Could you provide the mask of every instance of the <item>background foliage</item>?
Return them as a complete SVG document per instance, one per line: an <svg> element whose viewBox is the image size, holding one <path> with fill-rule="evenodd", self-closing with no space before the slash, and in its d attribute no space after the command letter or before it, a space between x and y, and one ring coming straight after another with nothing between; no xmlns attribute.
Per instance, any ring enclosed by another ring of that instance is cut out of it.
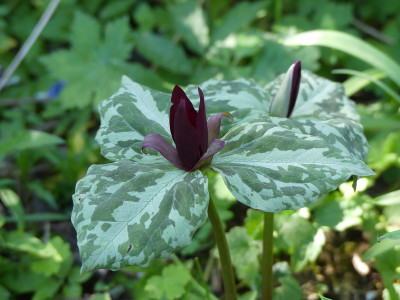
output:
<svg viewBox="0 0 400 300"><path fill-rule="evenodd" d="M329 47L305 46L288 46L285 41L297 33L317 29L334 30L350 34L361 39L392 58L396 63L400 61L400 2L386 0L376 1L291 0L241 1L227 0L147 1L63 0L39 39L0 95L0 258L0 298L31 297L35 299L76 298L111 299L215 299L221 295L221 282L209 223L199 230L192 244L170 259L156 262L145 269L130 267L115 273L103 270L79 275L80 259L77 251L75 234L70 223L71 199L76 181L83 177L89 165L104 162L94 137L99 125L97 104L117 90L123 73L141 84L167 92L177 83L184 86L201 82L211 78L228 80L251 76L262 86L287 69L294 60L301 59L303 67L336 81L346 80L347 76L331 74L332 69L355 69L377 78L397 94L399 89L394 78L388 74L371 71L374 61L367 62ZM397 239L382 239L379 250L363 258L364 252L377 242L377 237L400 228L400 141L399 102L377 85L367 85L358 77L345 82L346 89L356 102L371 149L367 162L378 176L359 180L357 192L352 191L351 183L346 183L313 206L294 211L286 211L277 215L275 225L275 258L274 275L276 279L275 299L317 299L318 292L332 299L354 299L368 294L379 299L397 299L400 279L400 251ZM233 199L216 174L210 174L210 188L227 229L241 299L257 299L260 291L259 268L263 219L260 212L249 210ZM28 36L49 2L44 0L15 0L0 3L0 65L6 68Z"/></svg>

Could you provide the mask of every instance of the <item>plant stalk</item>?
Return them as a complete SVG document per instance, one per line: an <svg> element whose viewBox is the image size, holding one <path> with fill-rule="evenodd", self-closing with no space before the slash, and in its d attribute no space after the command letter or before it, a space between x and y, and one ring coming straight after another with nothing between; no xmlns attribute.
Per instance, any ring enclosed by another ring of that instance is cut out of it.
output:
<svg viewBox="0 0 400 300"><path fill-rule="evenodd" d="M273 233L274 213L266 212L264 214L263 246L262 261L262 300L273 300L273 277L272 273L273 261Z"/></svg>
<svg viewBox="0 0 400 300"><path fill-rule="evenodd" d="M8 67L0 80L0 92L11 77L14 72L25 57L36 41L47 24L51 17L54 13L61 0L52 0L49 4L31 33L26 41L20 49L9 66Z"/></svg>
<svg viewBox="0 0 400 300"><path fill-rule="evenodd" d="M235 281L228 244L226 238L224 230L223 225L219 216L216 207L210 195L210 199L208 209L208 216L211 223L214 236L219 253L222 271L222 275L224 284L225 294L225 299L233 300L237 300Z"/></svg>

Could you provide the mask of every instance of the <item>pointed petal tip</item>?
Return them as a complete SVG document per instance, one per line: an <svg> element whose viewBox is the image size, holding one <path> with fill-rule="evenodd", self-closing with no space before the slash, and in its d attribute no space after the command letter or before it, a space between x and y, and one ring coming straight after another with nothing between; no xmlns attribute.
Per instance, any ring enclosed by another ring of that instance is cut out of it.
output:
<svg viewBox="0 0 400 300"><path fill-rule="evenodd" d="M224 116L230 119L233 124L234 120L233 122L233 116L228 112L222 112L224 113L219 113L210 117L207 122L208 132L208 144L210 145L213 140L218 138L219 137L221 122L222 117Z"/></svg>
<svg viewBox="0 0 400 300"><path fill-rule="evenodd" d="M231 114L228 112L223 112L223 116L227 117L232 123L234 123L234 119L232 115L233 114Z"/></svg>

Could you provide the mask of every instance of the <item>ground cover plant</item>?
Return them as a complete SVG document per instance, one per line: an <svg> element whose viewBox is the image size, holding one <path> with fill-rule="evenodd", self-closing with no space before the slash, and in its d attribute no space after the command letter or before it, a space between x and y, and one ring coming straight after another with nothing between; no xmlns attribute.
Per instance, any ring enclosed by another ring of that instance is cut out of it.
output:
<svg viewBox="0 0 400 300"><path fill-rule="evenodd" d="M400 149L399 126L399 6L394 3L323 1L95 1L54 1L12 1L0 4L0 115L0 298L62 299L67 298L132 299L235 299L267 299L273 291L273 299L399 299L399 159ZM296 78L292 63L301 60L302 73L298 95L294 97ZM179 131L193 121L194 109L202 129L194 132ZM173 92L186 104L170 110ZM120 234L116 219L122 224L132 218L129 229ZM218 248L225 234L230 256ZM134 202L142 205L140 215L131 214ZM318 158L321 165L311 167L308 160ZM231 257L232 268L227 272L226 257ZM181 113L192 104L189 115ZM196 136L191 143L185 143L189 136ZM273 189L267 181L277 183Z"/></svg>

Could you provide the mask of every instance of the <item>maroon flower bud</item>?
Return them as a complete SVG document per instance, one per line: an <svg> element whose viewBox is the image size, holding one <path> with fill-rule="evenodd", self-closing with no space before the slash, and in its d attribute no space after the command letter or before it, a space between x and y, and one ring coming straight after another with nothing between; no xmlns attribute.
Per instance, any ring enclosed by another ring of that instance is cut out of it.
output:
<svg viewBox="0 0 400 300"><path fill-rule="evenodd" d="M295 106L299 90L300 83L301 77L301 61L297 61L291 65L286 74L277 93L271 103L269 111L272 116L283 117L290 118L291 115Z"/></svg>
<svg viewBox="0 0 400 300"><path fill-rule="evenodd" d="M200 166L211 163L212 157L218 152L224 148L225 142L217 139L219 134L222 115L233 119L229 113L221 113L210 117L207 123L203 91L198 87L200 98L199 110L196 111L184 91L177 85L173 89L171 100L172 104L170 111L170 128L171 134L176 146L176 149L165 140L161 135L153 133L147 135L144 140L142 145L142 149L145 153L145 148L151 148L156 150L162 154L166 159L178 167L186 171L192 171Z"/></svg>

